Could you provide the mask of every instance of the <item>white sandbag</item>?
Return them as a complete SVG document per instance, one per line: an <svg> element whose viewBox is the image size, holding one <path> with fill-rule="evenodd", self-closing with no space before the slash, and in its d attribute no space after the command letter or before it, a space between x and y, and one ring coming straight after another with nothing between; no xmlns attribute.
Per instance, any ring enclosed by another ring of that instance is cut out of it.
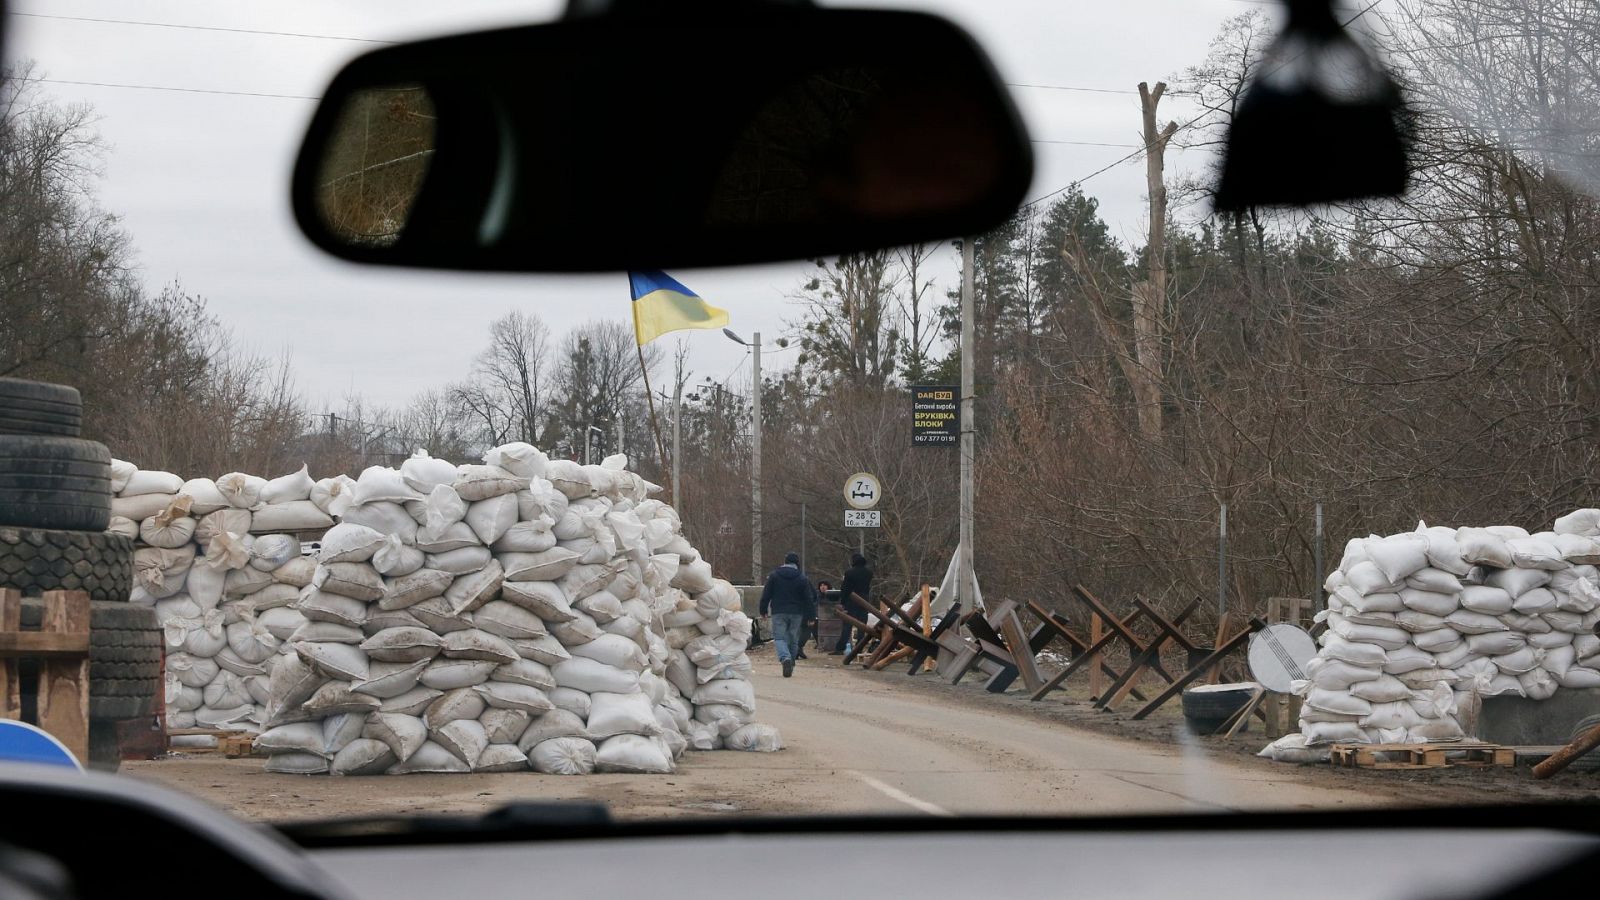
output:
<svg viewBox="0 0 1600 900"><path fill-rule="evenodd" d="M690 698L695 705L715 704L736 706L753 713L755 709L755 698L754 689L750 682L736 679L723 679L711 681L698 687Z"/></svg>
<svg viewBox="0 0 1600 900"><path fill-rule="evenodd" d="M318 775L328 773L330 765L328 758L306 753L286 752L271 755L263 767L266 772L277 774Z"/></svg>
<svg viewBox="0 0 1600 900"><path fill-rule="evenodd" d="M599 691L614 693L630 693L638 690L639 677L638 673L610 666L594 660L580 657L576 657L555 664L551 669L559 687L568 688L590 694Z"/></svg>
<svg viewBox="0 0 1600 900"><path fill-rule="evenodd" d="M252 532L258 534L272 532L303 531L327 528L333 525L333 519L309 500L298 500L257 507L253 512Z"/></svg>
<svg viewBox="0 0 1600 900"><path fill-rule="evenodd" d="M616 576L617 570L607 565L579 565L574 567L558 580L564 592L575 604L587 597L605 588L610 581Z"/></svg>
<svg viewBox="0 0 1600 900"><path fill-rule="evenodd" d="M367 526L346 521L335 525L327 531L321 540L319 558L324 563L347 562L367 562L382 545L386 536L378 531Z"/></svg>
<svg viewBox="0 0 1600 900"><path fill-rule="evenodd" d="M472 687L490 708L522 710L534 714L542 714L554 709L554 705L545 692L529 685L497 681L489 681Z"/></svg>
<svg viewBox="0 0 1600 900"><path fill-rule="evenodd" d="M370 661L368 669L368 677L364 680L353 683L351 689L356 692L368 694L383 699L398 697L416 687L422 673L429 664L429 659L420 659L413 662L396 662Z"/></svg>
<svg viewBox="0 0 1600 900"><path fill-rule="evenodd" d="M1449 621L1444 617L1418 612L1409 609L1401 613L1395 615L1394 625L1413 634L1435 631L1449 627Z"/></svg>
<svg viewBox="0 0 1600 900"><path fill-rule="evenodd" d="M405 544L418 543L419 525L400 503L389 501L375 501L368 503L350 506L341 520L345 523L363 525L383 535L398 535Z"/></svg>
<svg viewBox="0 0 1600 900"><path fill-rule="evenodd" d="M420 683L429 688L446 691L459 690L472 687L487 681L499 664L488 660L456 659L441 656L432 660L424 670L419 679Z"/></svg>
<svg viewBox="0 0 1600 900"><path fill-rule="evenodd" d="M174 619L189 620L198 620L206 610L193 597L186 593L180 593L154 601L154 608L159 624L165 625L169 621Z"/></svg>
<svg viewBox="0 0 1600 900"><path fill-rule="evenodd" d="M1462 560L1472 564L1480 564L1503 569L1512 566L1512 556L1504 538L1488 529L1466 527L1457 530L1456 539Z"/></svg>
<svg viewBox="0 0 1600 900"><path fill-rule="evenodd" d="M488 548L475 544L440 553L427 553L425 565L429 568L445 571L458 576L479 572L491 565L499 567ZM503 579L503 569L498 576Z"/></svg>
<svg viewBox="0 0 1600 900"><path fill-rule="evenodd" d="M127 461L111 458L109 466L110 492L115 496L122 493L133 476L139 471L136 465Z"/></svg>
<svg viewBox="0 0 1600 900"><path fill-rule="evenodd" d="M425 555L423 551L413 546L406 545L398 535L388 535L371 557L371 564L379 574L389 578L400 577L413 573L422 569L425 563Z"/></svg>
<svg viewBox="0 0 1600 900"><path fill-rule="evenodd" d="M407 610L384 610L380 608L369 607L368 618L361 628L364 638L371 637L388 628L410 627L426 629L427 625Z"/></svg>
<svg viewBox="0 0 1600 900"><path fill-rule="evenodd" d="M1474 585L1465 587L1461 590L1460 603L1463 608L1474 612L1495 615L1503 614L1511 610L1513 599L1509 593L1503 589L1487 585Z"/></svg>
<svg viewBox="0 0 1600 900"><path fill-rule="evenodd" d="M424 494L407 484L400 471L384 466L373 466L364 470L357 479L353 491L353 503L352 512L355 508L378 502L401 503L410 500L422 500Z"/></svg>
<svg viewBox="0 0 1600 900"><path fill-rule="evenodd" d="M1305 735L1298 733L1294 733L1278 738L1258 752L1257 756L1280 762L1302 764L1325 763L1329 760L1331 751L1327 749L1317 749L1308 747Z"/></svg>
<svg viewBox="0 0 1600 900"><path fill-rule="evenodd" d="M1507 541L1507 546L1511 550L1513 562L1516 567L1554 571L1566 568L1569 564L1554 540L1552 535L1536 535L1525 538Z"/></svg>
<svg viewBox="0 0 1600 900"><path fill-rule="evenodd" d="M111 515L140 522L166 509L179 496L175 494L144 494L142 495L122 496L114 497L111 502Z"/></svg>
<svg viewBox="0 0 1600 900"><path fill-rule="evenodd" d="M242 678L261 676L268 674L267 664L275 662L275 656L264 663L250 663L243 660L230 648L225 647L212 659L223 671L232 673Z"/></svg>
<svg viewBox="0 0 1600 900"><path fill-rule="evenodd" d="M1334 595L1341 603L1352 611L1360 613L1369 613L1384 612L1397 613L1407 609L1398 592L1385 591L1368 594L1360 594L1348 587L1343 587Z"/></svg>
<svg viewBox="0 0 1600 900"><path fill-rule="evenodd" d="M589 615L598 624L603 626L623 616L623 611L621 602L616 596L605 590L600 590L578 601L576 605L577 609Z"/></svg>
<svg viewBox="0 0 1600 900"><path fill-rule="evenodd" d="M249 663L262 663L276 654L280 643L262 623L253 620L247 622L243 621L226 627L226 638L229 648L241 659Z"/></svg>
<svg viewBox="0 0 1600 900"><path fill-rule="evenodd" d="M352 598L366 603L378 601L385 593L386 587L382 577L369 563L322 563L313 577L313 585L320 591Z"/></svg>
<svg viewBox="0 0 1600 900"><path fill-rule="evenodd" d="M298 471L269 480L262 488L260 494L260 502L269 505L282 504L299 501L309 501L314 484L308 472L308 466L303 465Z"/></svg>
<svg viewBox="0 0 1600 900"><path fill-rule="evenodd" d="M331 774L361 776L382 774L397 762L397 757L393 750L385 743L376 739L358 738L347 745L333 757L330 767Z"/></svg>
<svg viewBox="0 0 1600 900"><path fill-rule="evenodd" d="M505 553L498 556L505 570L507 581L530 582L556 582L568 575L578 564L578 555L564 548L555 547L536 553Z"/></svg>
<svg viewBox="0 0 1600 900"><path fill-rule="evenodd" d="M446 599L440 596L411 605L406 610L431 630L441 635L472 628L472 623L466 617L456 615Z"/></svg>
<svg viewBox="0 0 1600 900"><path fill-rule="evenodd" d="M529 753L539 744L546 741L566 737L589 738L584 718L567 709L557 707L535 717L523 732L517 743L520 748Z"/></svg>
<svg viewBox="0 0 1600 900"><path fill-rule="evenodd" d="M1568 646L1551 648L1545 651L1539 664L1545 670L1558 677L1563 674L1576 663L1576 652L1569 644Z"/></svg>
<svg viewBox="0 0 1600 900"><path fill-rule="evenodd" d="M1389 537L1365 540L1363 548L1368 558L1391 584L1401 583L1409 576L1428 565L1427 551L1429 543L1425 536L1414 534L1398 534Z"/></svg>
<svg viewBox="0 0 1600 900"><path fill-rule="evenodd" d="M512 644L524 659L536 661L547 666L551 666L571 658L570 654L555 637L549 635L528 639L513 639Z"/></svg>
<svg viewBox="0 0 1600 900"><path fill-rule="evenodd" d="M139 527L139 537L147 544L154 547L170 549L180 547L190 542L197 526L197 520L185 514L182 501L188 499L180 495L176 501L160 512L143 520Z"/></svg>
<svg viewBox="0 0 1600 900"><path fill-rule="evenodd" d="M140 523L131 519L116 515L112 515L106 529L108 533L119 535L131 539L138 539Z"/></svg>
<svg viewBox="0 0 1600 900"><path fill-rule="evenodd" d="M530 478L517 476L497 466L485 465L463 465L458 468L453 486L457 494L470 503L474 503L494 497L513 494L529 487Z"/></svg>
<svg viewBox="0 0 1600 900"><path fill-rule="evenodd" d="M1404 588L1398 592L1403 605L1408 609L1436 616L1447 616L1459 607L1459 596L1443 594L1411 588Z"/></svg>
<svg viewBox="0 0 1600 900"><path fill-rule="evenodd" d="M574 611L572 618L563 622L547 622L547 629L564 647L571 648L593 640L605 633L587 614Z"/></svg>
<svg viewBox="0 0 1600 900"><path fill-rule="evenodd" d="M355 480L343 474L315 481L308 498L321 509L332 517L342 517L354 501L354 490Z"/></svg>
<svg viewBox="0 0 1600 900"><path fill-rule="evenodd" d="M322 684L302 706L302 712L318 718L347 713L367 713L377 711L380 707L379 698L353 692L349 682L335 680Z"/></svg>
<svg viewBox="0 0 1600 900"><path fill-rule="evenodd" d="M483 698L471 688L463 688L446 691L429 705L422 716L425 725L433 732L449 722L464 719L476 720L487 708Z"/></svg>
<svg viewBox="0 0 1600 900"><path fill-rule="evenodd" d="M523 771L529 767L529 758L512 742L492 742L482 752L473 767L473 771L488 773Z"/></svg>
<svg viewBox="0 0 1600 900"><path fill-rule="evenodd" d="M1408 728L1405 740L1411 743L1450 742L1462 740L1465 736L1459 724L1452 718L1443 718L1424 722L1420 725Z"/></svg>
<svg viewBox="0 0 1600 900"><path fill-rule="evenodd" d="M203 613L199 620L191 620L189 629L184 639L183 650L196 657L211 658L227 645L223 615L215 611Z"/></svg>
<svg viewBox="0 0 1600 900"><path fill-rule="evenodd" d="M544 581L513 581L508 579L501 585L501 596L503 600L521 607L546 622L564 622L573 620L574 614L564 593L557 583Z"/></svg>
<svg viewBox="0 0 1600 900"><path fill-rule="evenodd" d="M1416 670L1397 676L1404 685L1414 691L1431 689L1438 684L1453 684L1460 679L1452 670L1437 668L1428 668Z"/></svg>
<svg viewBox="0 0 1600 900"><path fill-rule="evenodd" d="M654 735L660 732L652 704L645 694L638 692L623 694L596 692L591 695L591 708L586 724L586 730L592 738L600 740L622 734Z"/></svg>
<svg viewBox="0 0 1600 900"><path fill-rule="evenodd" d="M499 561L491 559L481 569L458 576L445 591L444 598L454 613L458 615L478 609L497 596L504 580L504 574Z"/></svg>
<svg viewBox="0 0 1600 900"><path fill-rule="evenodd" d="M465 522L454 522L439 528L423 527L416 534L416 546L428 554L444 554L461 549L480 546L477 537Z"/></svg>
<svg viewBox="0 0 1600 900"><path fill-rule="evenodd" d="M1460 609L1447 616L1446 620L1452 628L1464 635L1482 634L1508 630L1506 625L1499 617L1465 609Z"/></svg>
<svg viewBox="0 0 1600 900"><path fill-rule="evenodd" d="M1387 703L1406 700L1412 691L1395 676L1380 673L1376 678L1355 683L1348 689L1349 695L1374 703ZM1379 727L1396 727L1394 726L1375 726Z"/></svg>
<svg viewBox="0 0 1600 900"><path fill-rule="evenodd" d="M409 574L385 579L384 593L378 604L383 610L395 610L406 609L428 600L442 596L454 581L456 576L437 569L423 568Z"/></svg>
<svg viewBox="0 0 1600 900"><path fill-rule="evenodd" d="M1540 613L1540 616L1556 630L1577 634L1592 633L1594 629L1593 614L1582 615L1575 613L1553 609Z"/></svg>
<svg viewBox="0 0 1600 900"><path fill-rule="evenodd" d="M430 631L419 628L400 627L385 629L364 640L359 646L371 659L387 662L412 662L431 659L440 653L444 645L444 638Z"/></svg>
<svg viewBox="0 0 1600 900"><path fill-rule="evenodd" d="M516 744L521 738L535 717L532 713L520 709L498 708L485 709L479 720L482 724L491 743Z"/></svg>
<svg viewBox="0 0 1600 900"><path fill-rule="evenodd" d="M254 749L273 755L294 752L317 755L326 758L331 755L326 750L322 725L316 722L302 722L282 725L264 730L252 740Z"/></svg>
<svg viewBox="0 0 1600 900"><path fill-rule="evenodd" d="M453 659L481 660L500 664L514 661L520 657L515 649L502 638L479 629L467 629L442 635L442 653L445 657Z"/></svg>
<svg viewBox="0 0 1600 900"><path fill-rule="evenodd" d="M483 455L483 460L488 466L500 468L518 477L531 479L544 477L548 459L544 453L531 445L523 442L512 442L492 449Z"/></svg>
<svg viewBox="0 0 1600 900"><path fill-rule="evenodd" d="M497 636L513 639L520 639L537 637L548 633L544 622L532 612L508 600L495 600L484 604L470 615L474 626Z"/></svg>
<svg viewBox="0 0 1600 900"><path fill-rule="evenodd" d="M517 521L517 501L515 496L508 493L473 502L469 508L464 520L484 545L495 544Z"/></svg>
<svg viewBox="0 0 1600 900"><path fill-rule="evenodd" d="M334 622L304 620L303 624L290 636L289 641L294 642L303 641L341 643L359 646L366 637L362 629Z"/></svg>
<svg viewBox="0 0 1600 900"><path fill-rule="evenodd" d="M1563 688L1573 689L1594 688L1600 687L1600 672L1592 668L1580 666L1573 666L1557 677L1558 685Z"/></svg>
<svg viewBox="0 0 1600 900"><path fill-rule="evenodd" d="M219 673L219 666L212 658L195 656L187 653L174 653L168 655L166 661L166 671L175 676L179 683L187 687L202 688L215 679Z"/></svg>
<svg viewBox="0 0 1600 900"><path fill-rule="evenodd" d="M1531 616L1538 615L1558 609L1558 601L1556 595L1546 587L1535 587L1524 592L1513 601L1513 610L1519 614Z"/></svg>
<svg viewBox="0 0 1600 900"><path fill-rule="evenodd" d="M1553 696L1558 685L1557 681L1549 672L1542 668L1535 668L1516 676L1525 697L1535 700L1545 700Z"/></svg>
<svg viewBox="0 0 1600 900"><path fill-rule="evenodd" d="M257 579L267 574L249 568L228 573L224 585L224 598L246 601L256 612L297 604L305 590L286 583L274 583L258 584ZM254 573L250 576L243 577L245 572Z"/></svg>
<svg viewBox="0 0 1600 900"><path fill-rule="evenodd" d="M121 490L116 492L119 496L126 497L155 494L175 494L181 491L184 481L181 477L169 472L153 470L137 470L126 479Z"/></svg>
<svg viewBox="0 0 1600 900"><path fill-rule="evenodd" d="M443 695L443 691L418 684L420 685L398 696L382 700L380 710L384 713L420 717L436 698Z"/></svg>
<svg viewBox="0 0 1600 900"><path fill-rule="evenodd" d="M548 691L558 686L553 674L548 666L531 659L520 658L512 662L500 664L491 674L490 680L529 685L544 691Z"/></svg>
<svg viewBox="0 0 1600 900"><path fill-rule="evenodd" d="M493 543L492 550L497 553L540 553L556 546L556 539L550 528L550 521L542 516L535 521L517 521L509 528Z"/></svg>
<svg viewBox="0 0 1600 900"><path fill-rule="evenodd" d="M228 533L245 536L250 530L253 519L252 513L246 509L229 508L221 509L202 515L198 520L193 539L204 546L220 535Z"/></svg>
<svg viewBox="0 0 1600 900"><path fill-rule="evenodd" d="M602 741L598 746L595 758L595 771L605 773L670 774L675 768L669 753L664 752L661 744L649 738L633 734L623 734Z"/></svg>
<svg viewBox="0 0 1600 900"><path fill-rule="evenodd" d="M1516 569L1508 568L1491 572L1484 581L1489 585L1505 589L1516 600L1529 591L1543 587L1549 583L1552 577L1550 572L1537 569Z"/></svg>
<svg viewBox="0 0 1600 900"><path fill-rule="evenodd" d="M1371 702L1354 696L1346 691L1333 691L1313 687L1306 693L1305 705L1340 715L1351 716L1363 716L1371 713ZM725 682L713 682L713 684L722 684ZM696 704L699 705L699 700L695 699Z"/></svg>
<svg viewBox="0 0 1600 900"><path fill-rule="evenodd" d="M1556 631L1552 630L1544 633L1525 633L1528 646L1538 649L1546 650L1569 646L1578 635L1571 632Z"/></svg>
<svg viewBox="0 0 1600 900"><path fill-rule="evenodd" d="M1556 605L1559 610L1581 614L1589 613L1600 607L1600 590L1595 579L1583 578L1572 582L1562 591L1551 589L1556 599Z"/></svg>
<svg viewBox="0 0 1600 900"><path fill-rule="evenodd" d="M645 653L633 640L619 635L606 633L600 635L588 642L569 648L573 656L591 659L615 668L641 673L649 664Z"/></svg>
<svg viewBox="0 0 1600 900"><path fill-rule="evenodd" d="M1592 634L1576 635L1573 644L1579 660L1583 660L1600 657L1600 637Z"/></svg>
<svg viewBox="0 0 1600 900"><path fill-rule="evenodd" d="M677 573L671 582L672 586L676 587L691 593L697 593L710 589L713 583L713 571L709 562L702 559L680 565Z"/></svg>
<svg viewBox="0 0 1600 900"><path fill-rule="evenodd" d="M1302 723L1302 733L1308 746L1336 743L1367 743L1366 734L1359 724L1353 721L1324 723L1314 722Z"/></svg>
<svg viewBox="0 0 1600 900"><path fill-rule="evenodd" d="M548 462L544 476L554 488L566 497L573 500L589 497L595 492L588 474L580 464L569 460L552 459Z"/></svg>
<svg viewBox="0 0 1600 900"><path fill-rule="evenodd" d="M1387 652L1387 661L1380 670L1393 676L1420 669L1431 668L1438 664L1435 655L1414 646L1409 646ZM1306 666L1309 674L1312 670L1311 663ZM1329 688L1333 685L1321 685Z"/></svg>
<svg viewBox="0 0 1600 900"><path fill-rule="evenodd" d="M388 770L387 774L395 775L414 774L445 774L470 772L470 766L455 754L434 741L425 741L409 758L396 764Z"/></svg>
<svg viewBox="0 0 1600 900"><path fill-rule="evenodd" d="M308 587L300 594L296 607L308 620L331 622L357 628L365 622L367 611L367 604L359 599L319 590L314 587Z"/></svg>
<svg viewBox="0 0 1600 900"><path fill-rule="evenodd" d="M453 484L456 477L456 467L447 461L431 457L426 450L418 449L400 466L400 476L407 486L420 494L427 495L437 486Z"/></svg>
<svg viewBox="0 0 1600 900"><path fill-rule="evenodd" d="M540 773L556 775L588 775L596 770L597 751L593 743L580 737L557 737L542 742L532 747L528 754L531 767Z"/></svg>
<svg viewBox="0 0 1600 900"><path fill-rule="evenodd" d="M301 549L299 541L293 535L277 534L258 536L252 543L250 566L261 571L272 572L291 561L301 557Z"/></svg>
<svg viewBox="0 0 1600 900"><path fill-rule="evenodd" d="M1365 729L1382 729L1387 730L1402 729L1423 724L1428 720L1417 713L1411 705L1404 701L1393 701L1389 702L1374 703L1372 712L1357 721Z"/></svg>
<svg viewBox="0 0 1600 900"><path fill-rule="evenodd" d="M1552 539L1563 560L1574 565L1592 565L1600 561L1600 541L1593 537L1573 534L1555 534Z"/></svg>
<svg viewBox="0 0 1600 900"><path fill-rule="evenodd" d="M456 719L447 722L431 731L432 740L471 766L475 765L481 755L488 745L487 735L481 723L473 719Z"/></svg>
<svg viewBox="0 0 1600 900"><path fill-rule="evenodd" d="M1600 537L1600 509L1586 508L1575 510L1556 519L1553 526L1553 531L1558 534L1568 534L1592 537Z"/></svg>
<svg viewBox="0 0 1600 900"><path fill-rule="evenodd" d="M368 676L368 658L365 652L349 644L329 642L307 642L292 642L290 648L306 663L329 677L349 682L364 681Z"/></svg>
<svg viewBox="0 0 1600 900"><path fill-rule="evenodd" d="M1468 635L1465 639L1467 646L1471 648L1475 655L1487 657L1503 656L1521 649L1526 646L1526 637L1518 632L1503 631L1482 634Z"/></svg>

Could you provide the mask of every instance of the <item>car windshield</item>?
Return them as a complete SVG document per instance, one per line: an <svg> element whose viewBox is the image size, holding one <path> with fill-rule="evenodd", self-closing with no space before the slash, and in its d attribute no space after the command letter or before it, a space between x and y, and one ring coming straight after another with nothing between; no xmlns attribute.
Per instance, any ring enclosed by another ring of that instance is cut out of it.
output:
<svg viewBox="0 0 1600 900"><path fill-rule="evenodd" d="M422 271L339 262L309 244L290 213L289 175L322 91L351 58L398 41L555 19L563 4L501 0L232 3L24 0L6 5L0 111L0 376L73 386L82 404L34 387L0 388L0 494L10 498L9 460L65 460L0 509L0 587L90 592L93 610L88 761L264 821L485 812L517 800L600 800L621 818L812 814L1063 815L1440 805L1594 797L1594 759L1537 779L1530 768L1600 722L1600 204L1600 13L1590 0L1376 0L1335 10L1402 87L1411 172L1405 195L1301 210L1215 203L1230 129L1252 84L1361 89L1347 57L1279 37L1286 13L1270 0L1130 0L1120 3L905 2L965 27L990 56L1027 125L1037 169L1025 204L997 230L913 246L759 266L563 276ZM405 220L433 107L399 89L350 109L340 221L380 244ZM1276 166L1324 158L1287 119L1265 118ZM37 717L44 685L24 666L21 717Z"/></svg>

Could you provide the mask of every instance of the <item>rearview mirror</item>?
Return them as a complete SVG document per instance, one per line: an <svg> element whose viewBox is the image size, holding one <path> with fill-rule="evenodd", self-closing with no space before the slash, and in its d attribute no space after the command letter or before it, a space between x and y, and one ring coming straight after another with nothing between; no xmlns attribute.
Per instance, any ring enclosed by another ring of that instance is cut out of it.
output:
<svg viewBox="0 0 1600 900"><path fill-rule="evenodd" d="M315 244L345 259L411 266L514 271L596 271L726 265L820 256L980 232L999 224L1016 209L1032 176L1031 151L1019 117L985 56L965 33L944 20L923 14L756 4L710 13L664 4L663 12L606 15L432 40L383 49L356 59L333 80L314 118L294 173L293 200L298 223Z"/></svg>

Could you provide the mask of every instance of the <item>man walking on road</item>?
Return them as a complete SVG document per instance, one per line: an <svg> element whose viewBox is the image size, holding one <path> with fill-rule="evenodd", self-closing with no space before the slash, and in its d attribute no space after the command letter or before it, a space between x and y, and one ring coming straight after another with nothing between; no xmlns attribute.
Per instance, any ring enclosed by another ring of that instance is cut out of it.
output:
<svg viewBox="0 0 1600 900"><path fill-rule="evenodd" d="M815 588L800 570L798 554L792 552L786 555L785 563L773 571L767 578L760 601L759 613L767 617L770 613L772 637L784 678L792 676L796 655L803 640L804 630L817 620L817 596Z"/></svg>
<svg viewBox="0 0 1600 900"><path fill-rule="evenodd" d="M857 553L852 556L851 566L844 574L840 589L841 608L848 614L865 623L869 611L864 601L870 602L870 589L873 574L863 554ZM842 623L840 635L835 648L830 655L838 655L848 652L855 629L847 623ZM864 640L866 636L864 632L859 638Z"/></svg>

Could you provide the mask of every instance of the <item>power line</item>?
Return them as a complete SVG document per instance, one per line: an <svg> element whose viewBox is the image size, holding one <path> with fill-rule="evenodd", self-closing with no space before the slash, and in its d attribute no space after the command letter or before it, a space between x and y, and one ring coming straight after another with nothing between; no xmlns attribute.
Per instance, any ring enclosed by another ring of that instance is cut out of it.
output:
<svg viewBox="0 0 1600 900"><path fill-rule="evenodd" d="M54 20L133 26L233 33L379 44L392 44L397 42L359 37L228 27L86 17L36 13L8 12L13 16Z"/></svg>
<svg viewBox="0 0 1600 900"><path fill-rule="evenodd" d="M1014 83L1006 83L1007 87L1094 93L1117 94L1137 94L1136 90L1061 85Z"/></svg>
<svg viewBox="0 0 1600 900"><path fill-rule="evenodd" d="M1030 143L1041 144L1052 144L1095 147L1120 148L1137 147L1141 145L1119 143L1112 143L1085 141L1065 140L1030 139Z"/></svg>
<svg viewBox="0 0 1600 900"><path fill-rule="evenodd" d="M320 97L300 95L292 95L273 93L217 90L181 87L102 82L83 81L43 78L29 80L53 84L115 88L201 94L318 101Z"/></svg>

